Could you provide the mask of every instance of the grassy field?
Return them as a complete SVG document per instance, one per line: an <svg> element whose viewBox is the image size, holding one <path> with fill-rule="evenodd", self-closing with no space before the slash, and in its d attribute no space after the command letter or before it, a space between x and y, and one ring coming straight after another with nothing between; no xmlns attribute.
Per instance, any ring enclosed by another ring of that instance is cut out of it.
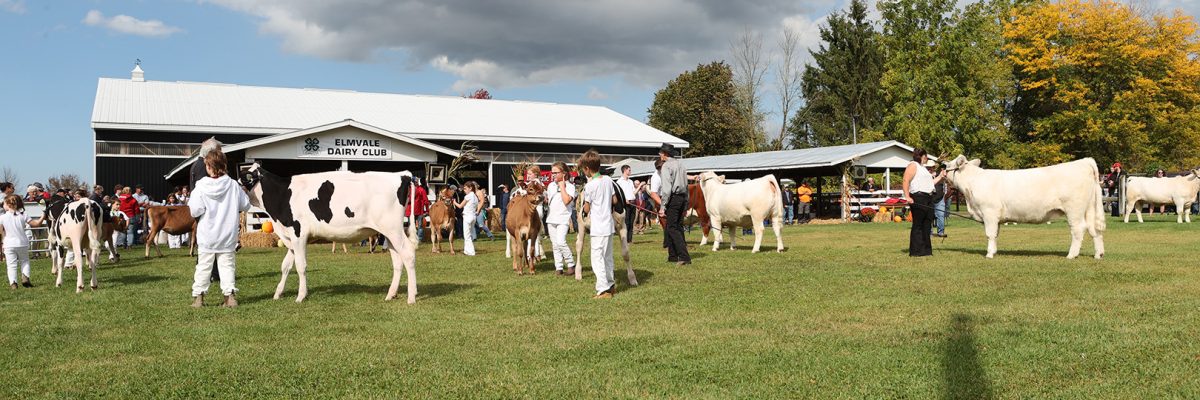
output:
<svg viewBox="0 0 1200 400"><path fill-rule="evenodd" d="M581 281L552 275L552 262L543 262L537 276L515 277L500 241L479 243L480 257L431 255L427 244L418 249L418 304L382 301L391 275L386 255L328 253L327 245L311 247L309 299L294 304L296 279L293 274L283 300L270 299L279 277L280 249L247 249L238 254L241 308L188 308L194 265L183 251L146 261L131 251L121 263L102 265L99 291L76 294L71 287L53 288L47 261L35 262L34 289L0 289L0 398L77 397L156 398L246 397L494 398L1200 398L1200 264L1196 256L1200 225L1176 225L1172 214L1129 225L1109 219L1106 260L1093 260L1089 238L1079 259L1065 260L1069 237L1066 224L1002 226L998 258L985 260L982 228L973 222L951 221L948 240L934 240L935 256L918 259L906 257L908 224L809 225L785 228L786 253L693 250L694 264L685 268L666 263L658 233L636 237L633 260L642 286L621 285L613 300L591 300L593 277ZM763 248L775 250L770 233Z"/></svg>

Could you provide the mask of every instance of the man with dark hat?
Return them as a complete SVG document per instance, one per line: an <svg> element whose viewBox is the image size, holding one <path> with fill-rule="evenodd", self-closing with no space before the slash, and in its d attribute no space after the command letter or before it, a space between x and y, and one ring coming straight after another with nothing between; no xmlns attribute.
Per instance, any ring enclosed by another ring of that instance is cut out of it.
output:
<svg viewBox="0 0 1200 400"><path fill-rule="evenodd" d="M660 160L663 162L660 173L662 183L659 189L659 194L663 205L659 210L659 216L666 219L667 225L664 230L667 237L668 262L674 262L681 266L691 264L691 258L686 245L683 234L682 220L688 204L687 177L686 171L678 160L672 157L675 151L674 146L665 142L660 148L659 153Z"/></svg>

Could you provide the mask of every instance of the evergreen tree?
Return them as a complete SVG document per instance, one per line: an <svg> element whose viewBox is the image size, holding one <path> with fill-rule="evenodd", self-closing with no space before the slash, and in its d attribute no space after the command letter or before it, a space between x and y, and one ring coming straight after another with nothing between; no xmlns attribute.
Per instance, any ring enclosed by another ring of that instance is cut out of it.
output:
<svg viewBox="0 0 1200 400"><path fill-rule="evenodd" d="M827 25L820 27L821 45L817 51L811 52L815 64L806 64L803 76L802 91L805 103L790 122L788 130L792 137L792 146L798 148L847 144L853 142L856 129L859 142L883 138L878 129L882 120L882 95L880 89L880 80L884 65L883 53L880 48L878 34L867 19L866 4L861 0L853 0L845 13L835 13L830 16Z"/></svg>

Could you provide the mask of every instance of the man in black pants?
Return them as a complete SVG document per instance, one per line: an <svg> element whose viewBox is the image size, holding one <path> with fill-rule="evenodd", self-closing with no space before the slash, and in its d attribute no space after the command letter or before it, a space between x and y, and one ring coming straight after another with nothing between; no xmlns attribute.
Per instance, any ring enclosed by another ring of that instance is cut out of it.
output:
<svg viewBox="0 0 1200 400"><path fill-rule="evenodd" d="M666 217L667 225L664 230L667 237L668 262L676 262L679 266L691 264L691 258L686 245L683 234L682 220L688 204L687 175L682 165L678 160L671 157L674 153L674 146L665 142L660 148L659 154L662 165L660 173L662 182L658 192L663 204L659 211L659 217Z"/></svg>

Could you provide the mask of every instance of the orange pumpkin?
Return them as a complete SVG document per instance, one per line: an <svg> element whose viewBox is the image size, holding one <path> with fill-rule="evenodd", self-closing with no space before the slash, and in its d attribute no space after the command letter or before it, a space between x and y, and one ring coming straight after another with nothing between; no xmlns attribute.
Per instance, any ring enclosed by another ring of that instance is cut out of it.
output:
<svg viewBox="0 0 1200 400"><path fill-rule="evenodd" d="M912 222L913 220L912 214L911 212L906 215L906 221L908 222Z"/></svg>
<svg viewBox="0 0 1200 400"><path fill-rule="evenodd" d="M261 231L265 233L272 233L273 231L273 225L271 221L264 221L262 224Z"/></svg>
<svg viewBox="0 0 1200 400"><path fill-rule="evenodd" d="M897 215L893 217L893 221L898 223L902 221L902 218L899 216Z"/></svg>

